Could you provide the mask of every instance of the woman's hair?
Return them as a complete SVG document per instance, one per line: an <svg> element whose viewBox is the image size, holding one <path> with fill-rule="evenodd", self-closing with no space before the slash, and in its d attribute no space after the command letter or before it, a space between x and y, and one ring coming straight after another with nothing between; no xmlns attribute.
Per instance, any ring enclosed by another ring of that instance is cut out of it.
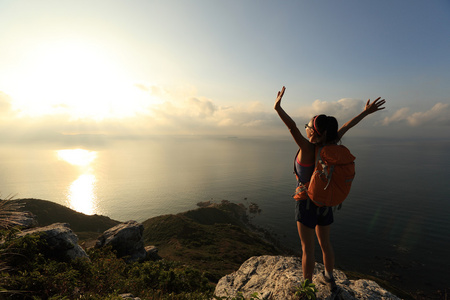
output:
<svg viewBox="0 0 450 300"><path fill-rule="evenodd" d="M316 116L312 119L313 127L316 133L320 136L322 136L326 131L326 138L325 142L328 143L335 142L337 143L339 138L338 137L338 123L335 117L323 115L318 115Z"/></svg>

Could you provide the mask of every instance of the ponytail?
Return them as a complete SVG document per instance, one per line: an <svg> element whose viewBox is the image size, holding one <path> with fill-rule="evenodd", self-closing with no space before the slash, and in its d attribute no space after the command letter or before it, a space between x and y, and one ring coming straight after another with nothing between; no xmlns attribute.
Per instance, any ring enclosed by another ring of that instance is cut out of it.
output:
<svg viewBox="0 0 450 300"><path fill-rule="evenodd" d="M338 140L338 123L335 117L329 116L327 116L327 122L326 137L326 141L327 143L336 142L337 144Z"/></svg>

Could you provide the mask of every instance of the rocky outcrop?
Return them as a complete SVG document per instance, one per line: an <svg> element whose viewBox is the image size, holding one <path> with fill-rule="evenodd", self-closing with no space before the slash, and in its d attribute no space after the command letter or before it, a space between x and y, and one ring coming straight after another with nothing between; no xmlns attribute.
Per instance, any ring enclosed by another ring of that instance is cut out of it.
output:
<svg viewBox="0 0 450 300"><path fill-rule="evenodd" d="M144 229L143 225L135 221L130 221L120 224L107 230L100 236L96 242L95 247L100 248L100 247L109 246L114 250L119 258L124 258L127 262L131 262L145 260L156 260L160 259L157 248L153 246L144 247L144 243L142 238ZM90 259L81 246L78 245L78 238L67 223L56 223L51 225L43 227L39 227L22 231L18 236L19 237L29 234L42 233L42 237L46 240L48 246L46 250L46 256L59 260L72 260L80 257Z"/></svg>
<svg viewBox="0 0 450 300"><path fill-rule="evenodd" d="M249 298L255 291L261 299L285 300L290 299L299 299L294 296L297 286L298 288L303 280L302 273L301 259L297 257L271 256L250 257L236 272L222 277L215 288L215 295L221 297L235 297L240 292L244 297ZM348 280L346 276L342 271L334 270L334 277L339 288L336 292L332 293L329 288L319 283L317 279L324 269L322 264L316 263L315 272L313 276L313 280L318 290L316 294L318 299L374 299L397 300L399 298L380 287L377 283L367 280Z"/></svg>
<svg viewBox="0 0 450 300"><path fill-rule="evenodd" d="M157 261L155 260L160 260L161 258L158 253L158 248L154 246L147 246L145 247L146 255L146 260Z"/></svg>
<svg viewBox="0 0 450 300"><path fill-rule="evenodd" d="M25 211L18 214L15 220L16 225L17 225L23 229L27 229L32 228L38 226L38 223L35 215L30 212Z"/></svg>
<svg viewBox="0 0 450 300"><path fill-rule="evenodd" d="M99 248L110 245L117 254L117 257L124 258L128 262L143 260L147 257L147 252L144 247L143 236L144 226L136 221L127 221L109 229L100 236L97 241L95 247Z"/></svg>
<svg viewBox="0 0 450 300"><path fill-rule="evenodd" d="M78 258L84 258L89 259L86 253L78 244L78 238L74 232L70 228L69 224L65 223L56 223L48 226L35 228L22 231L18 236L19 237L24 236L30 234L34 234L38 233L42 235L40 236L45 239L48 245L48 251L46 251L46 255L52 258L60 260L70 260Z"/></svg>
<svg viewBox="0 0 450 300"><path fill-rule="evenodd" d="M126 293L124 294L120 294L119 297L123 299L139 300L142 300L138 297L136 297L132 294L130 293Z"/></svg>

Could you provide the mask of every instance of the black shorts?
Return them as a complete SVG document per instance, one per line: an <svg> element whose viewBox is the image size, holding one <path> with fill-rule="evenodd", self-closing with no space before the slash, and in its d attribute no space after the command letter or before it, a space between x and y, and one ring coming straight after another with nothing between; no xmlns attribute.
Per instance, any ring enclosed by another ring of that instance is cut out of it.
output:
<svg viewBox="0 0 450 300"><path fill-rule="evenodd" d="M308 200L297 200L296 203L296 207L295 211L296 221L297 221L310 228L314 229L317 225L322 226L326 226L331 224L334 222L333 209L328 207L319 207L315 205L312 201ZM306 207L309 201L309 208Z"/></svg>

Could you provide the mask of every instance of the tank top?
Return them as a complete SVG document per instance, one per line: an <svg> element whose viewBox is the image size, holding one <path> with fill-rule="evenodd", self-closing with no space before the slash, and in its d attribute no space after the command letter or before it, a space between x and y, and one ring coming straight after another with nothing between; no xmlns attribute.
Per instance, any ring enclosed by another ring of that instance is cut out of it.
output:
<svg viewBox="0 0 450 300"><path fill-rule="evenodd" d="M298 177L300 183L305 184L309 182L314 171L315 164L301 164L299 161L298 156L297 154L295 161L295 170Z"/></svg>

